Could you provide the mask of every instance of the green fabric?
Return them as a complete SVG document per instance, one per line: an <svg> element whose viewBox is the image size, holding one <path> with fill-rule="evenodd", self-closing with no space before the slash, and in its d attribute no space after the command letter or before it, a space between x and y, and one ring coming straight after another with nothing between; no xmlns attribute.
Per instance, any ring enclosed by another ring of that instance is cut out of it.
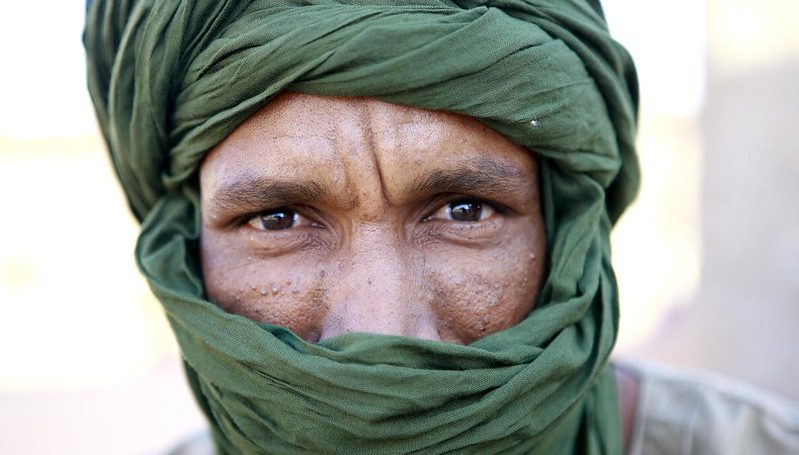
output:
<svg viewBox="0 0 799 455"><path fill-rule="evenodd" d="M627 52L609 37L596 0L492 1L347 1L97 0L90 8L85 35L90 89L115 167L132 208L144 227L135 253L141 269L165 309L183 353L192 390L208 418L219 450L230 453L498 453L593 454L621 452L616 385L606 363L616 337L618 318L617 291L610 262L609 229L636 193L638 173L634 147L637 95L635 72ZM541 156L542 193L549 248L548 274L536 309L519 325L464 346L392 336L350 334L311 345L282 328L258 323L225 312L206 300L198 262L199 207L196 175L201 158L240 123L283 89L317 94L371 96L392 102L471 115Z"/></svg>

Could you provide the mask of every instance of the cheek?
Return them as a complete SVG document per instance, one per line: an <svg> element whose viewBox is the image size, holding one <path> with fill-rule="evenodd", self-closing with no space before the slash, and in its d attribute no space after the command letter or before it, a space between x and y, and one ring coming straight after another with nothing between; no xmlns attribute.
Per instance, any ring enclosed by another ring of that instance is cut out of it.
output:
<svg viewBox="0 0 799 455"><path fill-rule="evenodd" d="M259 322L285 326L312 343L318 340L320 323L325 317L327 310L326 300L320 284L325 273L323 268L287 259L259 259L243 251L239 252L235 246L218 239L204 238L202 242L202 266L208 299L225 310Z"/></svg>
<svg viewBox="0 0 799 455"><path fill-rule="evenodd" d="M508 328L520 322L534 306L542 280L544 259L542 249L533 248L523 238L489 250L459 251L457 255L440 252L426 262L428 266L427 285L435 295L434 309L439 321L439 331L444 337L466 344L488 335Z"/></svg>

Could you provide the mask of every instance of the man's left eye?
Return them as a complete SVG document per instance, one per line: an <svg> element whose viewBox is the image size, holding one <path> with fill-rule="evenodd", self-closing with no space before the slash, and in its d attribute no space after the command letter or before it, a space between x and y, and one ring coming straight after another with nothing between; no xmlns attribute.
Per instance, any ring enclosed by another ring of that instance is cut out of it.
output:
<svg viewBox="0 0 799 455"><path fill-rule="evenodd" d="M446 204L429 216L425 218L425 221L436 219L440 219L461 222L477 222L487 219L495 213L495 209L490 205L478 199L460 199Z"/></svg>
<svg viewBox="0 0 799 455"><path fill-rule="evenodd" d="M284 230L295 226L301 221L300 216L296 211L286 208L282 208L259 214L251 218L248 222L252 227L261 230Z"/></svg>

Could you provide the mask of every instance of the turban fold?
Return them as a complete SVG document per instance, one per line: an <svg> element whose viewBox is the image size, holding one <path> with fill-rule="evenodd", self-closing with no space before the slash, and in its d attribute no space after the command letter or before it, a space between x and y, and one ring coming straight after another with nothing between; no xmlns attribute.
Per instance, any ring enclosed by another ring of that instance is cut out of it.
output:
<svg viewBox="0 0 799 455"><path fill-rule="evenodd" d="M136 251L139 266L165 310L182 351L190 386L209 422L220 453L547 453L621 453L616 385L608 364L618 325L617 289L610 262L609 231L637 190L638 170L634 146L638 86L629 54L609 36L598 2L590 0L410 1L96 0L89 9L85 33L90 91L115 169L134 213L143 225ZM374 97L389 102L472 116L540 156L541 192L548 244L548 272L536 308L519 324L465 346L375 334L348 334L310 345L284 327L258 323L224 311L206 300L198 258L199 214L197 171L203 156L248 117L283 90L323 95Z"/></svg>

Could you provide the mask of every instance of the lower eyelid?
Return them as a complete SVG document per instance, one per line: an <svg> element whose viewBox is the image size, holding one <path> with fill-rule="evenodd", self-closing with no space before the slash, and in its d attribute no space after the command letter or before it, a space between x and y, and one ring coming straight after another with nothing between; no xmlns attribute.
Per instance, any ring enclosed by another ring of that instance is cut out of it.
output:
<svg viewBox="0 0 799 455"><path fill-rule="evenodd" d="M418 230L414 234L415 242L423 245L435 243L452 243L477 246L497 240L503 226L502 220L491 217L491 219L470 223L453 223L448 221L427 223L419 226L423 228Z"/></svg>
<svg viewBox="0 0 799 455"><path fill-rule="evenodd" d="M423 220L426 225L428 223L441 225L437 229L469 229L473 230L487 228L492 226L501 221L502 213L494 209L494 212L476 221L460 221L444 218L430 218Z"/></svg>
<svg viewBox="0 0 799 455"><path fill-rule="evenodd" d="M256 253L260 251L266 254L281 254L292 251L302 250L310 248L324 248L328 243L324 237L302 227L299 229L295 228L283 230L274 230L274 231L259 229L250 229L246 236L246 242L250 245L246 247Z"/></svg>

